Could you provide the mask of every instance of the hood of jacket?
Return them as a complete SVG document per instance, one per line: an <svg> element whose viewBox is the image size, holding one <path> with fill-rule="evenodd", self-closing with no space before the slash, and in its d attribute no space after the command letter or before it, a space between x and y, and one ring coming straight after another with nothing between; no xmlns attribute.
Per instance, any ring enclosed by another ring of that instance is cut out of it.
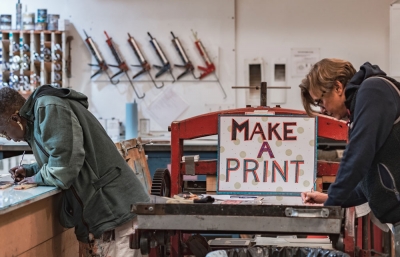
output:
<svg viewBox="0 0 400 257"><path fill-rule="evenodd" d="M64 88L56 88L52 86L48 85L44 85L37 88L27 100L20 110L20 115L25 118L32 121L34 117L33 113L35 104L38 98L45 96L56 96L61 98L65 98L76 101L83 105L87 109L89 105L87 96L72 89Z"/></svg>
<svg viewBox="0 0 400 257"><path fill-rule="evenodd" d="M346 85L345 90L345 94L346 100L345 102L346 108L350 110L350 107L356 93L363 81L370 77L377 76L386 76L386 73L380 69L378 65L372 65L371 63L367 62L361 66L359 71L355 73L355 74Z"/></svg>

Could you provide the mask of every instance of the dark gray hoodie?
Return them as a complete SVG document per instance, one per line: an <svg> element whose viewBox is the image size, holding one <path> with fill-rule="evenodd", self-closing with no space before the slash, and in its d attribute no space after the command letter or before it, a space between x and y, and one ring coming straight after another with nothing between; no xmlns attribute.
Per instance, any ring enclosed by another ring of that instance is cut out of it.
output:
<svg viewBox="0 0 400 257"><path fill-rule="evenodd" d="M394 87L380 77L384 77L395 83L399 83L389 77L377 66L367 62L361 66L359 70L347 84L345 90L346 106L350 113L350 125L349 141L339 168L335 183L331 184L328 193L328 199L324 205L337 205L345 207L353 206L368 202L376 217L382 222L392 223L400 221L400 196L397 191L400 187L400 127L394 123L400 114L400 99L399 94Z"/></svg>

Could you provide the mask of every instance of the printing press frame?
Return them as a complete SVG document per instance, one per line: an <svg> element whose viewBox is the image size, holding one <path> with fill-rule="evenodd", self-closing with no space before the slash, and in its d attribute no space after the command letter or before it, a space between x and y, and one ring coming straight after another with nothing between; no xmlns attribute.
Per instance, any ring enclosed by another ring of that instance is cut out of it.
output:
<svg viewBox="0 0 400 257"><path fill-rule="evenodd" d="M276 206L258 205L246 206L240 205L184 204L172 204L139 204L132 206L132 211L138 214L138 232L132 240L132 247L141 249L143 253L150 251L150 256L157 256L157 251L149 250L152 245L151 238L155 238L159 245L168 242L170 246L170 257L176 257L185 255L187 250L184 243L185 233L203 232L212 233L235 232L246 233L275 232L279 234L328 234L337 238L342 230L344 234L344 252L354 257L355 241L354 208L349 208L345 215L346 219L344 231L343 228L340 207L304 206ZM178 194L183 192L183 175L215 175L217 170L217 160L200 160L196 162L182 162L184 140L189 140L218 134L218 118L220 114L235 114L240 115L256 111L266 111L280 115L305 115L304 111L285 109L278 107L273 108L260 106L213 112L179 121L173 121L170 128L171 134L171 196ZM348 129L346 123L321 115L318 119L318 127L317 136L334 140L347 141ZM328 211L328 217L290 217L288 208L293 208L307 210L316 210L320 213ZM317 174L336 174L339 164L323 161L317 161ZM270 215L258 215L250 212L245 215L240 209L247 209L257 213L269 213ZM240 225L240 221L247 220L245 225ZM330 229L317 229L325 226Z"/></svg>

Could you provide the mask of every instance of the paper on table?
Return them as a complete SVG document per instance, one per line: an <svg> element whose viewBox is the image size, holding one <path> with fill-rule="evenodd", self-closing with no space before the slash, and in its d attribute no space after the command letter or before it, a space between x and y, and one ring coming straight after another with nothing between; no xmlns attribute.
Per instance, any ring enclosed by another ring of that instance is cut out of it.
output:
<svg viewBox="0 0 400 257"><path fill-rule="evenodd" d="M181 97L172 90L172 88L168 88L156 99L151 103L147 110L152 117L162 128L167 130L168 126L170 126L172 121L176 120L189 106Z"/></svg>
<svg viewBox="0 0 400 257"><path fill-rule="evenodd" d="M36 184L21 184L19 185L14 186L14 190L25 190L31 188L39 186Z"/></svg>
<svg viewBox="0 0 400 257"><path fill-rule="evenodd" d="M0 181L0 189L5 189L12 186L13 184L12 182L8 181Z"/></svg>

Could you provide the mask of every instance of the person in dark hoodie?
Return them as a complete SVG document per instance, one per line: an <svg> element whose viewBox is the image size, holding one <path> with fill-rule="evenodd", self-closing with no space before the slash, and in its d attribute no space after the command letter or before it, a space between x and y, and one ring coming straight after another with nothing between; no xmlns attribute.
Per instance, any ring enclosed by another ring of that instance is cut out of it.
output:
<svg viewBox="0 0 400 257"><path fill-rule="evenodd" d="M393 223L395 228L396 256L400 256L400 157L400 83L389 77L377 65L373 65L368 62L364 63L357 73L350 62L337 59L323 59L314 65L300 86L303 105L308 115L316 115L312 107L319 107L329 115L337 119L348 119L349 131L349 139L336 177L336 181L329 186L328 195L316 192L304 192L302 196L305 203L322 203L326 206L340 206L345 207L356 206L368 202L372 212L382 223Z"/></svg>
<svg viewBox="0 0 400 257"><path fill-rule="evenodd" d="M119 153L115 145L96 118L88 110L88 102L86 96L71 89L57 89L47 85L43 85L36 89L26 101L16 90L6 87L0 89L0 130L1 136L17 141L26 141L31 147L37 163L12 168L10 172L13 179L20 183L35 183L39 185L46 185L57 186L63 190L62 208L60 212L60 221L63 226L69 228L75 227L75 233L84 251L82 256L133 256L134 250L129 249L129 235L134 232L133 225L135 214L130 212L130 205L137 202L149 202L149 196L145 188Z"/></svg>

